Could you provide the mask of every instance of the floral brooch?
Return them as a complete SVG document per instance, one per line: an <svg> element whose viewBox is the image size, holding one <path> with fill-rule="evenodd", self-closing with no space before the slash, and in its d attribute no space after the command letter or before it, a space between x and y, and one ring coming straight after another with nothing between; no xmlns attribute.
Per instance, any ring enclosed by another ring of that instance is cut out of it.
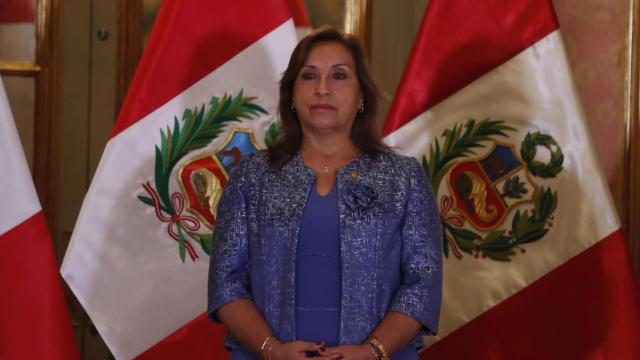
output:
<svg viewBox="0 0 640 360"><path fill-rule="evenodd" d="M375 192L372 187L366 184L358 182L359 183L354 183L347 187L344 191L342 197L345 204L349 209L358 214L360 214L368 208L369 208L376 198L377 196Z"/></svg>

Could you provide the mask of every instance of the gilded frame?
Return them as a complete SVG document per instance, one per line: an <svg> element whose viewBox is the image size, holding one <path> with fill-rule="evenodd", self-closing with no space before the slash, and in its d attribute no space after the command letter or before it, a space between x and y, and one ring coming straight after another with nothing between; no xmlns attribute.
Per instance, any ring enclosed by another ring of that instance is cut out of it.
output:
<svg viewBox="0 0 640 360"><path fill-rule="evenodd" d="M624 210L622 215L623 227L629 246L632 261L636 274L640 279L640 147L640 72L638 68L640 64L640 34L639 30L640 20L640 0L631 0L629 7L629 24L628 69L627 94L626 105L627 109L626 118L626 130L624 184L625 197Z"/></svg>
<svg viewBox="0 0 640 360"><path fill-rule="evenodd" d="M363 45L365 52L370 58L371 37L370 25L371 27L371 0L347 0L345 6L345 31L355 35Z"/></svg>

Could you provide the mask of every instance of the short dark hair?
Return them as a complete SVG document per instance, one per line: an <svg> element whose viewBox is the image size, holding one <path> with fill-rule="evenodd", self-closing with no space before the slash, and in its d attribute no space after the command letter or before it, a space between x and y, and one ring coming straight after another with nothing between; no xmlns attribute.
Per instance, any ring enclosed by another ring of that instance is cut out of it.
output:
<svg viewBox="0 0 640 360"><path fill-rule="evenodd" d="M269 160L272 166L279 168L289 161L300 149L302 144L302 130L297 115L292 109L294 84L312 49L319 43L335 42L344 46L349 52L354 60L357 77L363 95L364 111L357 114L351 129L351 139L354 145L362 152L372 157L376 157L382 153L386 153L391 151L389 147L383 143L376 126L376 117L378 108L379 92L371 74L364 51L356 37L350 34L343 33L332 27L321 27L302 39L294 49L287 68L280 81L278 111L281 123L281 129L280 134L268 150Z"/></svg>

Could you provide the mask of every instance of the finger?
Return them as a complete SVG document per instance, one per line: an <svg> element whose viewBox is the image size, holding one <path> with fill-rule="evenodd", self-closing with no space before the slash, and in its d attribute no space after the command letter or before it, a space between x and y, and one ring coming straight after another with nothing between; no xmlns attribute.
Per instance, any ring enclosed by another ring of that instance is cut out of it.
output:
<svg viewBox="0 0 640 360"><path fill-rule="evenodd" d="M316 342L297 341L295 342L297 351L318 351L326 345L322 341Z"/></svg>
<svg viewBox="0 0 640 360"><path fill-rule="evenodd" d="M317 356L315 356L315 359L322 360L335 360L342 359L343 355L340 353L332 353L328 354L320 354Z"/></svg>
<svg viewBox="0 0 640 360"><path fill-rule="evenodd" d="M331 348L326 348L319 350L319 354L321 357L329 359L342 354L342 353L339 348L340 347L329 347Z"/></svg>
<svg viewBox="0 0 640 360"><path fill-rule="evenodd" d="M330 353L332 354L321 355L318 357L319 359L336 360L341 360L343 359L343 355L340 353Z"/></svg>
<svg viewBox="0 0 640 360"><path fill-rule="evenodd" d="M340 353L342 349L342 347L340 346L335 346L329 347L323 346L319 351L324 354L329 354Z"/></svg>

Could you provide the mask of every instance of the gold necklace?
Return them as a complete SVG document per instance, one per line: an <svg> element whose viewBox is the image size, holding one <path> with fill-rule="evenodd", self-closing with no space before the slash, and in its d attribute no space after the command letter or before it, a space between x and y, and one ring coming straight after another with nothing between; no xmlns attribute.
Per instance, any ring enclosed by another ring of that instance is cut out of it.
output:
<svg viewBox="0 0 640 360"><path fill-rule="evenodd" d="M329 165L325 164L323 165L321 165L318 172L321 173L329 173L330 168ZM304 163L304 159L301 154L301 157Z"/></svg>
<svg viewBox="0 0 640 360"><path fill-rule="evenodd" d="M320 171L317 172L321 173L325 173L325 174L329 173L329 172L331 168L328 164L322 164L319 169ZM301 155L300 155L304 163L304 158L301 153Z"/></svg>

